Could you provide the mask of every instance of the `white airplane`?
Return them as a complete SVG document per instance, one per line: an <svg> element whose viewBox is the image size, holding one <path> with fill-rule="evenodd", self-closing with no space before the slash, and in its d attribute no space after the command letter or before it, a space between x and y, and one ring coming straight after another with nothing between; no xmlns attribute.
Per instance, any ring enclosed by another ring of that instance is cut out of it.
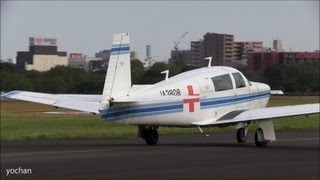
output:
<svg viewBox="0 0 320 180"><path fill-rule="evenodd" d="M311 104L276 107L266 107L271 94L278 93L280 91L271 91L269 86L262 83L252 82L248 81L244 75L234 68L221 66L211 66L211 58L207 58L209 61L208 67L193 70L168 78L168 71L163 71L167 74L164 80L153 85L131 85L130 57L129 38L129 33L120 33L114 35L110 58L103 91L103 95L82 95L50 94L22 91L13 91L3 94L2 97L39 103L98 114L105 120L115 122L127 124L138 125L138 136L144 139L148 145L155 145L158 141L158 134L157 130L159 126L176 127L198 127L201 133L203 134L201 127L216 126L224 126L234 125L238 131L236 135L238 143L242 143L246 141L248 129L251 123L257 122L260 127L255 134L255 144L261 147L266 146L268 142L276 140L273 123L271 118L311 114L319 113L319 104Z"/></svg>

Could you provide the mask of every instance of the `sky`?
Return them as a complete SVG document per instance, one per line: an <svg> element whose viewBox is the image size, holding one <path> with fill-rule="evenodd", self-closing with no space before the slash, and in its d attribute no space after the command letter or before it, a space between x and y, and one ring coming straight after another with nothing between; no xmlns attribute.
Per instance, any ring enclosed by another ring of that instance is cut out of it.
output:
<svg viewBox="0 0 320 180"><path fill-rule="evenodd" d="M138 58L142 60L146 57L146 45L151 45L152 56L157 56L163 59L170 58L170 52L174 46L174 41L186 32L189 33L180 41L179 49L190 49L190 41L200 40L206 32L234 34L235 41L262 41L264 46L271 47L273 39L277 38L283 40L283 46L286 51L313 51L319 49L319 1L188 1L60 1L5 1L1 0L1 59L15 58L18 51L27 51L29 37L37 36L57 38L58 51L79 52L92 57L95 52L111 48L113 34L121 32L129 32L131 49L138 52Z"/></svg>

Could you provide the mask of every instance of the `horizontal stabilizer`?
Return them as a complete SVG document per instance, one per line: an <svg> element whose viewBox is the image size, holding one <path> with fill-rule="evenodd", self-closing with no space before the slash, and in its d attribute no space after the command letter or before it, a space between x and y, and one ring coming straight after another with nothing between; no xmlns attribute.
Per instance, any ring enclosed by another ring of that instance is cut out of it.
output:
<svg viewBox="0 0 320 180"><path fill-rule="evenodd" d="M55 107L59 107L71 109L81 111L93 113L99 113L98 109L100 104L101 95L78 95L56 94L52 94L42 93L23 91L12 91L7 93L1 94L1 98L7 98L19 100L26 101L43 104L50 105Z"/></svg>

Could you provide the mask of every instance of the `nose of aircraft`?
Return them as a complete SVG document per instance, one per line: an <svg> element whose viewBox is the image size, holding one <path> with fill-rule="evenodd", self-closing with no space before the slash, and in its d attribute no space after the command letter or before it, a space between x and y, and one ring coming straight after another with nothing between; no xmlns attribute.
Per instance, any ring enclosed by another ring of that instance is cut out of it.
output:
<svg viewBox="0 0 320 180"><path fill-rule="evenodd" d="M259 83L258 85L259 89L260 92L269 91L269 93L271 89L269 85L263 83Z"/></svg>

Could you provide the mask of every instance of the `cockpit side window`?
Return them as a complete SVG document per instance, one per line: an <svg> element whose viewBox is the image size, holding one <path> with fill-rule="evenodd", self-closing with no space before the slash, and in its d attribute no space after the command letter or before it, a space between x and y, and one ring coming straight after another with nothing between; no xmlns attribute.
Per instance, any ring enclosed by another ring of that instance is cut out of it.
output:
<svg viewBox="0 0 320 180"><path fill-rule="evenodd" d="M244 80L240 73L236 72L238 73L232 73L233 76L235 81L236 87L237 88L247 87L246 86L245 81Z"/></svg>
<svg viewBox="0 0 320 180"><path fill-rule="evenodd" d="M229 74L224 74L226 75L222 75L214 77L211 78L215 88L215 91L222 91L226 90L233 89L232 82L231 78L230 78Z"/></svg>

